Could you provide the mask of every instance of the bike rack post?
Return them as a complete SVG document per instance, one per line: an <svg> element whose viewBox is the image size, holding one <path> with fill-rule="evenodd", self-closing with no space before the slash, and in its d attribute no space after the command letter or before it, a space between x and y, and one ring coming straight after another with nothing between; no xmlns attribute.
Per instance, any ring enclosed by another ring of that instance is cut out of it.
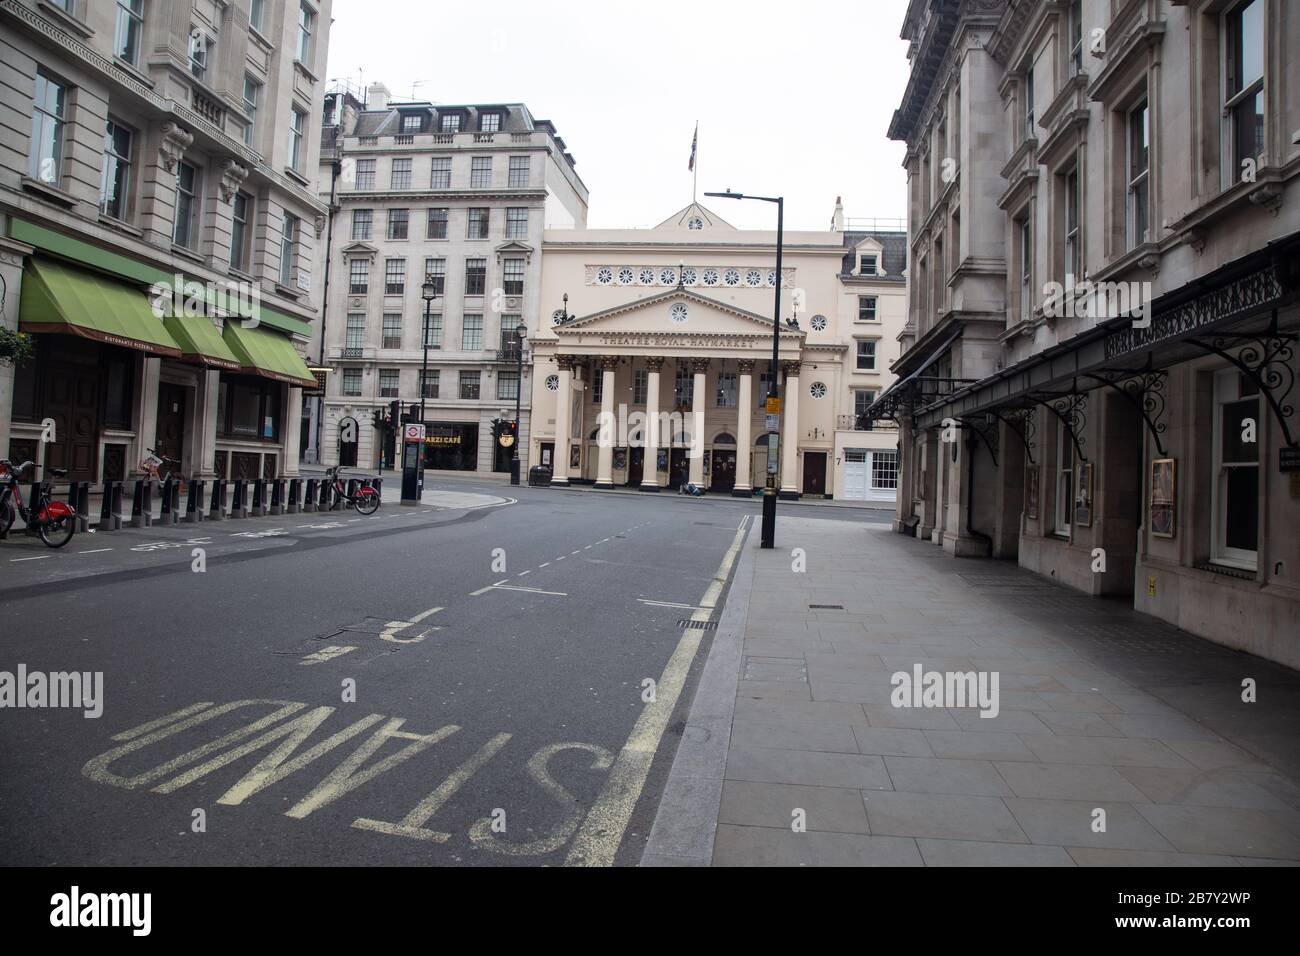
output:
<svg viewBox="0 0 1300 956"><path fill-rule="evenodd" d="M75 525L77 531L83 533L87 532L89 528L89 481L75 481L70 483L69 489L68 502L76 514Z"/></svg>
<svg viewBox="0 0 1300 956"><path fill-rule="evenodd" d="M229 517L233 519L242 519L247 517L246 479L234 479L233 484L233 492L230 505Z"/></svg>
<svg viewBox="0 0 1300 956"><path fill-rule="evenodd" d="M255 517L265 516L267 513L266 498L266 480L263 478L257 478L252 480L252 497L251 514Z"/></svg>
<svg viewBox="0 0 1300 956"><path fill-rule="evenodd" d="M350 478L346 487L347 489L347 496L350 498L355 498L358 489L360 485L359 479L355 478ZM340 508L342 504L341 500L338 504Z"/></svg>
<svg viewBox="0 0 1300 956"><path fill-rule="evenodd" d="M382 498L383 477L381 476L372 479L371 485Z"/></svg>
<svg viewBox="0 0 1300 956"><path fill-rule="evenodd" d="M162 504L160 521L164 524L176 524L179 520L179 503L180 481L169 474L161 488Z"/></svg>
<svg viewBox="0 0 1300 956"><path fill-rule="evenodd" d="M204 482L196 478L191 478L187 489L185 514L184 521L188 523L197 523L204 519L202 504L204 496Z"/></svg>
<svg viewBox="0 0 1300 956"><path fill-rule="evenodd" d="M333 485L328 479L321 482L320 487L318 511L327 511L331 510L332 503Z"/></svg>
<svg viewBox="0 0 1300 956"><path fill-rule="evenodd" d="M149 527L153 524L152 507L152 481L148 479L137 479L134 484L132 510L130 526L136 528Z"/></svg>
<svg viewBox="0 0 1300 956"><path fill-rule="evenodd" d="M286 514L296 514L300 512L301 504L302 479L298 478L294 478L288 480L288 498L286 508Z"/></svg>
<svg viewBox="0 0 1300 956"><path fill-rule="evenodd" d="M218 478L213 480L209 511L208 509L207 520L224 520L226 516L227 496L227 481Z"/></svg>
<svg viewBox="0 0 1300 956"><path fill-rule="evenodd" d="M303 513L312 513L317 510L318 490L318 480L314 478L310 478L306 480L304 498L302 508Z"/></svg>
<svg viewBox="0 0 1300 956"><path fill-rule="evenodd" d="M122 489L121 482L113 479L105 479L103 483L103 495L101 503L100 519L96 531L101 532L119 530L122 525Z"/></svg>

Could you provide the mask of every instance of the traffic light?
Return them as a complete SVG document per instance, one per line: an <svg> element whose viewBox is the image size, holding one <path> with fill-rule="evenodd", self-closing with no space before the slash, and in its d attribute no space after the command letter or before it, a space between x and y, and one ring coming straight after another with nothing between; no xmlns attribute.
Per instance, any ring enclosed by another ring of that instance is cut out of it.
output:
<svg viewBox="0 0 1300 956"><path fill-rule="evenodd" d="M389 420L393 427L397 427L399 421L402 421L401 416L401 407L399 401L395 400L389 403Z"/></svg>
<svg viewBox="0 0 1300 956"><path fill-rule="evenodd" d="M385 420L383 410L378 408L373 410L373 426L378 430L382 430L385 426Z"/></svg>

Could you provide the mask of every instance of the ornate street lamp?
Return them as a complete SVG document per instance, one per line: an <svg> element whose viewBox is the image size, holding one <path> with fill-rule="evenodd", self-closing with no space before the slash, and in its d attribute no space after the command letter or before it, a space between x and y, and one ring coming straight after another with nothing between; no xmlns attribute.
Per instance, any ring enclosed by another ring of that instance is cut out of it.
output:
<svg viewBox="0 0 1300 956"><path fill-rule="evenodd" d="M515 331L517 340L515 346L517 365L516 400L513 455L511 463L510 480L511 485L519 485L521 465L519 448L521 441L521 407L523 348L527 333L527 327L522 322L516 326Z"/></svg>
<svg viewBox="0 0 1300 956"><path fill-rule="evenodd" d="M432 276L427 276L422 286L422 297L425 303L424 325L422 334L423 356L420 384L420 419L421 423L425 422L425 400L427 392L427 374L429 342L431 327L431 308L432 302L437 296L437 287Z"/></svg>

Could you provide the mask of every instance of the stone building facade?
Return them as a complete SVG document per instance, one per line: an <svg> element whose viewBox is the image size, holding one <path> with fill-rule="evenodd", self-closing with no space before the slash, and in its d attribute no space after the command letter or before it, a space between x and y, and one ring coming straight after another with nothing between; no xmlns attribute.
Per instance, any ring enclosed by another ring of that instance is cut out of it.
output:
<svg viewBox="0 0 1300 956"><path fill-rule="evenodd" d="M329 281L323 308L323 364L330 367L319 425L319 460L368 468L392 465L394 429L374 423L396 400L403 410L422 405L427 428L425 466L435 470L508 472L511 453L494 442L493 420L513 419L520 382L518 325L535 331L541 303L541 248L544 228L581 228L586 222L587 192L565 143L550 121L535 119L524 104L434 105L428 102L393 102L383 84L373 84L362 99L343 90L330 93L325 117L320 187L322 197L333 196L334 222L326 231ZM521 433L529 431L528 364L522 368ZM426 305L422 287L431 276L433 297ZM427 360L428 379L420 381Z"/></svg>
<svg viewBox="0 0 1300 956"><path fill-rule="evenodd" d="M32 459L42 468L64 467L76 481L131 477L150 448L179 461L178 473L205 478L295 474L300 436L300 389L313 381L301 357L314 315L313 237L326 219L311 187L318 153L309 118L320 114L331 0L3 0L0 4L0 51L7 77L0 103L6 133L0 145L0 271L4 327L33 335L34 357L16 368L0 363L0 454L15 460ZM176 293L161 308L156 294L161 287Z"/></svg>
<svg viewBox="0 0 1300 956"><path fill-rule="evenodd" d="M959 556L992 554L1091 594L1126 597L1138 608L1208 639L1300 667L1300 422L1294 417L1300 244L1300 8L1284 0L1085 0L1033 3L992 0L912 0L901 33L910 45L911 79L888 133L907 144L912 282L898 381L867 413L902 426L902 487L896 525Z"/></svg>

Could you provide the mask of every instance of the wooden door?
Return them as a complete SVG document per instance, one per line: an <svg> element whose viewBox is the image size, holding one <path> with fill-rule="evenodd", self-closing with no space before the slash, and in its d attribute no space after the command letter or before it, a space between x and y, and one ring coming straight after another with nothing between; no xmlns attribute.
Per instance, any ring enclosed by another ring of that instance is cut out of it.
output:
<svg viewBox="0 0 1300 956"><path fill-rule="evenodd" d="M184 427L186 408L187 390L185 386L164 382L159 384L155 443L154 447L159 457L174 459L177 463L165 462L158 468L163 473L170 471L179 476L185 474L184 449Z"/></svg>
<svg viewBox="0 0 1300 956"><path fill-rule="evenodd" d="M711 491L728 493L734 488L736 468L736 451L715 449L712 454Z"/></svg>
<svg viewBox="0 0 1300 956"><path fill-rule="evenodd" d="M48 372L45 411L54 426L54 441L46 445L44 462L47 476L49 467L68 469L68 480L96 481L97 477L100 389L100 377L97 368L51 363Z"/></svg>
<svg viewBox="0 0 1300 956"><path fill-rule="evenodd" d="M809 451L804 454L802 495L809 495L824 496L826 488L825 484L826 470L826 453Z"/></svg>

